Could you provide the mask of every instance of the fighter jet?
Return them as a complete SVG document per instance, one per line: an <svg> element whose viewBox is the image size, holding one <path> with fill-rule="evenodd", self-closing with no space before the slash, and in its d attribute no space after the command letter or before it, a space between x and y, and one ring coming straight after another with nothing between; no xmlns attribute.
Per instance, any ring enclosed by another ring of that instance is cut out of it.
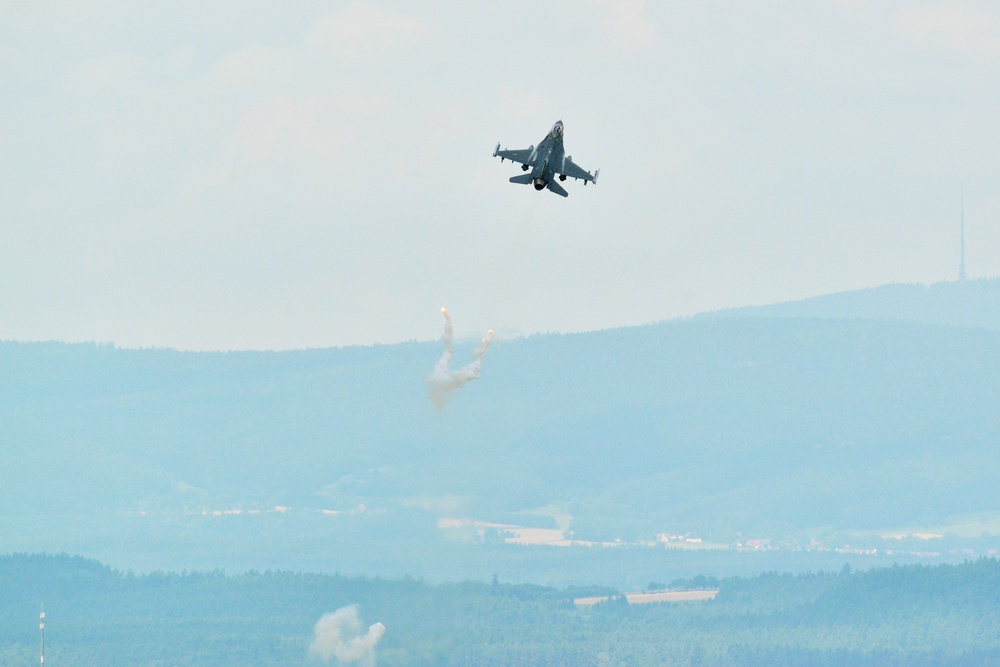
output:
<svg viewBox="0 0 1000 667"><path fill-rule="evenodd" d="M564 126L561 120L555 123L550 131L540 143L537 148L533 145L526 149L518 150L501 150L498 142L493 154L494 157L501 156L501 161L509 159L522 165L522 170L530 173L509 178L510 182L518 184L533 184L536 190L540 191L546 188L555 193L564 197L568 197L568 192L554 180L558 174L559 181L564 181L569 177L584 181L585 186L589 181L596 182L600 172L599 168L593 175L576 165L570 156L565 155L563 140Z"/></svg>

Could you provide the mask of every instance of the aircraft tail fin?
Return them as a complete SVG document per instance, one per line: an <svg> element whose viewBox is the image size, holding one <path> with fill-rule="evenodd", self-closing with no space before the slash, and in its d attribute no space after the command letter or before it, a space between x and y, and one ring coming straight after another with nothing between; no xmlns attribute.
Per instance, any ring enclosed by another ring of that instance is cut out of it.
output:
<svg viewBox="0 0 1000 667"><path fill-rule="evenodd" d="M531 173L521 175L512 177L508 180L512 183L519 184L531 184L534 178Z"/></svg>
<svg viewBox="0 0 1000 667"><path fill-rule="evenodd" d="M560 185L554 180L548 182L546 187L553 192L559 195L564 197L568 197L568 192Z"/></svg>

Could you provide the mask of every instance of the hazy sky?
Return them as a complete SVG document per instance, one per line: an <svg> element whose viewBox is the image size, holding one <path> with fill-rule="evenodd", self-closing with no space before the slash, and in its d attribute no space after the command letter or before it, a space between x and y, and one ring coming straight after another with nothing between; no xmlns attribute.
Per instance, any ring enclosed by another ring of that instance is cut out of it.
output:
<svg viewBox="0 0 1000 667"><path fill-rule="evenodd" d="M441 334L440 306L450 309L458 336L588 330L649 322L722 307L774 302L890 282L937 282L958 275L959 187L965 188L969 277L1000 275L1000 5L985 1L644 2L640 0L328 2L10 2L0 4L0 339L111 341L123 347L162 346L189 349L297 348L433 338ZM567 152L585 169L603 169L597 186L568 181L569 199L506 182L521 171L490 156L497 141L512 149L537 144L556 119L565 121Z"/></svg>

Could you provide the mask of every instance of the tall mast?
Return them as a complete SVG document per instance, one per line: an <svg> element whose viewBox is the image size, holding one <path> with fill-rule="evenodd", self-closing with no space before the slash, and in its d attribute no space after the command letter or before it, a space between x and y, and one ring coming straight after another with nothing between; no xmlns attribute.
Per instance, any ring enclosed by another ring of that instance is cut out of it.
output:
<svg viewBox="0 0 1000 667"><path fill-rule="evenodd" d="M40 614L40 626L41 644L40 663L40 667L44 667L44 647L45 649L44 633L45 625L44 620L45 618L44 607L43 605Z"/></svg>
<svg viewBox="0 0 1000 667"><path fill-rule="evenodd" d="M960 254L959 281L964 281L966 278L966 271L964 257L964 184L961 191L960 235Z"/></svg>

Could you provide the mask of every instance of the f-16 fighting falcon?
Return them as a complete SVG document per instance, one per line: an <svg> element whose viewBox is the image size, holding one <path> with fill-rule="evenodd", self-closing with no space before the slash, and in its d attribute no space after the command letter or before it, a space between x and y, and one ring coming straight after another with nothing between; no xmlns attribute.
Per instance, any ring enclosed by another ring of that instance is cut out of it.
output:
<svg viewBox="0 0 1000 667"><path fill-rule="evenodd" d="M599 168L593 175L576 165L565 153L563 142L564 125L561 120L555 123L550 131L537 147L533 146L519 150L501 150L498 142L493 154L494 157L500 156L502 160L509 159L522 165L522 170L530 173L510 178L510 182L518 184L533 184L536 190L540 191L546 188L555 193L564 197L568 197L568 192L555 181L556 175L560 181L565 181L567 177L583 180L585 185L589 181L596 182L600 172Z"/></svg>

